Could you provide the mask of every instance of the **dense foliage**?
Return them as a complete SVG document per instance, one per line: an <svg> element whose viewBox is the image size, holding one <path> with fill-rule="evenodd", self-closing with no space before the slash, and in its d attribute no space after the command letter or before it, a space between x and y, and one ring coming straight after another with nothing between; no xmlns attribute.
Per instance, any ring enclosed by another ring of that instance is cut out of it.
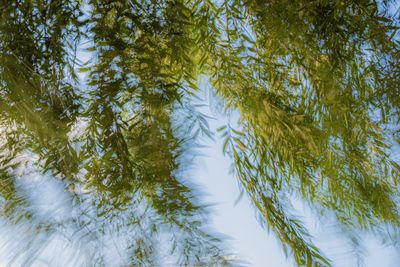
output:
<svg viewBox="0 0 400 267"><path fill-rule="evenodd" d="M62 182L78 211L67 223L79 230L104 235L107 227L124 234L132 266L157 265L164 260L159 255L166 247L178 265L198 264L211 265L230 264L222 243L205 228L206 211L197 198L186 169L185 156L194 148L199 131L209 136L207 117L193 113L190 103L199 89L199 80L206 78L227 111L239 112L239 120L218 129L224 140L223 150L232 157L235 174L241 188L252 201L262 223L274 233L299 266L330 266L330 262L313 243L307 230L291 211L291 200L302 199L318 215L331 216L352 239L356 240L358 232L373 232L384 238L391 237L400 227L399 195L400 167L395 148L399 142L400 96L400 45L398 32L399 16L394 3L369 0L349 1L317 0L242 1L182 0L143 1L127 0L71 1L65 0L2 0L0 6L0 171L1 215L14 223L31 222L34 235L60 228L60 224L38 219L17 184L22 172L37 170ZM184 121L175 118L177 109L189 113ZM83 46L90 58L90 62L81 62ZM103 265L101 252L91 264ZM33 164L29 165L25 158L27 154Z"/></svg>

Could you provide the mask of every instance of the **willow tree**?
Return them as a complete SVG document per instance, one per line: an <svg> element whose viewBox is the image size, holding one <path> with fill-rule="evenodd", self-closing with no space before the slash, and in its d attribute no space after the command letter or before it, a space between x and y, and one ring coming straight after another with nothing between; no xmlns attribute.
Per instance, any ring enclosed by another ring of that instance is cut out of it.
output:
<svg viewBox="0 0 400 267"><path fill-rule="evenodd" d="M18 187L22 169L39 171L58 180L69 194L79 212L67 222L79 231L88 231L104 237L107 227L124 234L132 231L124 240L133 265L162 265L161 251L168 247L177 265L216 265L231 264L220 240L206 229L206 210L197 197L187 172L185 158L195 146L196 133L210 134L206 116L190 113L185 122L176 118L176 111L193 112L189 104L199 89L199 79L205 76L227 111L237 112L240 120L218 128L224 139L223 149L233 160L234 176L255 207L261 223L271 230L298 266L330 266L331 262L315 245L307 229L291 211L291 200L300 199L319 215L331 216L354 240L357 232L376 233L385 239L400 229L399 194L400 169L395 147L399 142L400 88L400 50L398 34L399 16L392 1L363 1L302 0L293 1L189 0L138 1L118 0L82 1L52 0L3 0L1 4L0 35L0 123L1 129L0 184L2 216L13 223L30 222L33 235L55 231L61 224L40 220L29 207L29 200ZM81 46L85 46L91 61L83 64L80 60ZM33 162L28 168L21 158L28 154ZM100 252L93 265L105 264ZM77 71L83 72L86 78L80 83Z"/></svg>

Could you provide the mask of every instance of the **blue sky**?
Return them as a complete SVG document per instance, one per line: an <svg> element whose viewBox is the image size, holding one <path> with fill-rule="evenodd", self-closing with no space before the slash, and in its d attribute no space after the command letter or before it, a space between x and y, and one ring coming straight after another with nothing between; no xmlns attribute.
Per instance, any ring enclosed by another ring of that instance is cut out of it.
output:
<svg viewBox="0 0 400 267"><path fill-rule="evenodd" d="M229 158L222 155L222 142L216 137L216 142L210 140L203 142L208 145L200 151L204 155L193 162L192 177L203 192L203 201L213 204L210 216L215 230L232 238L228 242L234 252L243 259L248 262L249 266L262 267L290 267L295 265L287 259L273 235L262 229L255 218L253 209L245 196L235 205L239 192L236 180L229 172L230 164ZM34 242L44 242L45 245L38 258L31 266L39 267L48 266L72 267L79 266L79 262L88 261L86 257L90 251L86 251L85 245L73 241L79 239L79 236L71 239L65 239L60 235L51 240L44 240L39 238ZM71 213L63 201L68 201L65 194L54 179L34 174L22 177L30 181L26 189L36 192L33 196L39 214L48 218L56 219ZM305 215L307 221L311 227L317 243L330 258L334 260L334 266L341 267L356 267L356 261L345 241L336 236L334 227L326 224L322 226L314 223L315 219ZM0 267L6 266L14 267L25 266L18 261L10 264L10 255L16 251L24 252L24 245L28 245L29 237L26 233L27 225L12 226L4 224L4 221L0 221ZM367 267L399 267L400 257L393 248L385 248L373 238L369 237L365 240L364 244L369 251L365 262ZM221 117L211 122L211 128L216 128L226 121ZM306 212L300 208L300 214ZM25 244L20 242L26 240Z"/></svg>
<svg viewBox="0 0 400 267"><path fill-rule="evenodd" d="M229 242L236 253L248 262L250 266L261 267L288 267L295 266L292 261L286 258L277 240L273 235L261 227L257 221L254 210L246 196L244 196L237 202L238 196L240 195L239 186L234 176L229 172L231 163L230 159L222 154L222 140L215 134L215 141L207 140L202 141L207 146L200 151L203 155L195 161L194 177L197 184L203 189L205 194L203 199L208 203L213 203L212 222L216 230L232 238ZM325 221L321 224L301 203L297 203L298 214L303 216L313 235L316 243L334 262L333 266L342 267L352 267L357 266L357 260L351 252L351 248L345 239L339 236L334 224ZM375 238L368 236L362 242L366 250L365 259L365 267L398 267L400 260L399 254L391 247L385 247ZM210 108L201 108L202 112L216 119L210 121L210 127L213 131L220 126L226 124L227 118L218 112L210 112ZM207 99L210 95L206 92L203 98ZM214 101L209 99L205 103Z"/></svg>
<svg viewBox="0 0 400 267"><path fill-rule="evenodd" d="M295 266L291 261L286 258L276 238L258 225L254 211L245 195L235 206L235 202L239 195L238 185L235 179L229 172L230 162L228 158L223 156L221 150L222 144L218 142L204 149L204 157L198 160L198 165L195 172L195 178L198 184L204 186L204 191L207 193L205 197L206 202L214 204L212 215L213 225L217 231L227 235L231 237L230 243L235 251L252 266L259 267L288 267ZM356 260L350 252L350 249L345 240L335 237L335 230L333 226L321 230L321 225L312 223L313 219L308 218L314 228L314 237L327 255L334 260L334 266L343 267L351 267L356 266ZM367 237L364 244L368 251L365 261L365 266L372 267L399 267L400 258L393 248L382 246L375 238Z"/></svg>
<svg viewBox="0 0 400 267"><path fill-rule="evenodd" d="M293 262L285 257L284 253L275 237L260 226L256 219L254 210L245 195L237 202L240 193L238 184L234 176L229 172L231 163L229 158L222 153L222 140L215 134L215 141L205 137L200 141L206 146L197 151L203 154L192 161L192 168L186 177L190 181L194 181L202 193L202 199L205 203L212 204L210 215L214 230L231 238L227 242L231 247L232 251L251 266L260 267L289 267L294 266ZM321 223L314 217L300 203L295 203L297 214L303 216L315 239L315 242L327 255L334 262L333 266L342 267L352 267L357 266L357 260L351 252L351 248L345 240L338 236L338 232L333 223L328 221ZM38 208L37 212L42 216L56 220L72 214L63 201L68 201L68 197L63 190L52 177L44 177L35 172L21 177L28 182L26 189L37 193L31 196ZM81 237L69 238L68 236L71 229L67 230L65 238L60 234L51 240L36 239L35 242L43 242L44 246L38 258L31 266L80 266L79 262L87 261L86 256L92 251L87 251L84 244L75 241ZM10 264L10 255L16 252L23 253L25 249L24 244L29 246L29 228L25 225L11 226L0 220L0 267L7 266L22 266L19 261ZM365 267L398 267L400 259L394 248L382 246L375 238L366 237L362 244L366 249ZM210 108L206 106L199 109L200 111L215 118L209 120L211 131L227 123L227 118L220 112L210 112ZM198 104L205 104L218 102L204 90L200 96L204 95L203 100ZM112 243L107 249L115 250L113 256L118 254L116 247ZM219 106L214 104L212 110ZM33 156L28 159L34 162Z"/></svg>
<svg viewBox="0 0 400 267"><path fill-rule="evenodd" d="M275 237L260 226L256 219L254 210L246 197L242 197L240 201L235 204L240 193L236 178L229 173L230 165L230 159L222 154L222 143L217 134L214 141L207 139L202 141L208 146L201 149L202 157L197 158L193 164L192 177L202 190L204 194L202 199L207 203L213 203L211 215L212 224L216 231L224 234L230 237L229 243L232 249L236 253L251 266L260 267L289 267L294 266L293 262L285 257L284 253ZM337 235L337 231L333 224L328 223L320 224L314 217L310 216L307 210L299 204L298 214L303 215L313 234L316 242L334 262L333 266L342 267L351 267L356 266L356 258L350 253L351 249L344 239ZM363 243L367 250L365 266L372 267L398 267L400 259L394 248L382 246L375 238L367 237ZM7 254L18 246L17 242L23 239L23 227L9 227L0 220L0 266L21 266L17 265L9 265ZM226 118L220 114L211 113L205 106L201 111L216 118L210 121L210 126L213 130L226 123ZM51 211L58 207L59 195L54 199L47 194L43 204ZM68 260L68 253L58 255L59 265L48 265L51 266L63 266ZM45 256L55 250L60 252L65 249L61 246L57 248L50 248L51 244L45 248ZM46 266L41 262L37 262L35 266ZM48 190L54 190L51 184ZM86 54L85 60L89 58Z"/></svg>

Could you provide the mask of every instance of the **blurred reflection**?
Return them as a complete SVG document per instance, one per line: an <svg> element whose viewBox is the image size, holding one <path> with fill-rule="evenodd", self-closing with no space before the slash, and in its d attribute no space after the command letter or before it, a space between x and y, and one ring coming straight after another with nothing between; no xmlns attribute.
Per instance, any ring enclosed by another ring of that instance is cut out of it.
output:
<svg viewBox="0 0 400 267"><path fill-rule="evenodd" d="M226 265L229 261L224 255L221 240L205 228L205 209L197 200L191 185L181 175L184 143L188 141L177 137L177 132L171 124L172 106L181 99L180 78L173 70L182 66L173 47L174 39L169 33L173 27L181 27L171 16L162 21L154 12L124 24L117 20L120 13L130 11L98 1L92 1L92 14L84 14L78 1L49 1L48 5L39 1L2 1L0 29L0 122L1 135L0 178L2 226L2 248L8 265L17 266L45 265L80 266L152 266L169 262L173 265ZM75 54L89 28L94 41L91 53L97 60L85 71L90 75L83 91L75 70L80 63ZM126 37L115 33L114 26L124 32L136 26L136 37L129 37L132 32L126 32ZM136 38L135 44L128 48L129 38ZM163 68L162 61L175 62ZM144 42L151 42L153 47L146 46ZM91 15L92 24L85 21Z"/></svg>
<svg viewBox="0 0 400 267"><path fill-rule="evenodd" d="M99 266L212 265L230 264L222 240L211 233L206 224L206 210L186 172L191 157L186 148L196 148L196 138L201 135L211 137L206 117L199 112L193 104L202 77L211 85L225 111L238 113L239 120L218 128L223 140L223 151L231 157L235 176L241 189L249 198L262 225L273 231L283 248L298 266L331 266L331 262L317 246L305 225L293 210L293 199L305 202L318 217L330 217L355 246L355 254L361 254L359 233L373 233L383 241L394 243L392 234L398 232L400 221L399 205L400 165L391 148L399 144L399 55L398 12L391 12L391 1L273 1L93 0L79 1L57 0L2 0L0 4L0 183L2 222L14 240L14 231L21 231L21 246L10 252L9 264L29 265L42 260L53 242L73 246L70 262ZM41 207L52 201L55 206Z"/></svg>

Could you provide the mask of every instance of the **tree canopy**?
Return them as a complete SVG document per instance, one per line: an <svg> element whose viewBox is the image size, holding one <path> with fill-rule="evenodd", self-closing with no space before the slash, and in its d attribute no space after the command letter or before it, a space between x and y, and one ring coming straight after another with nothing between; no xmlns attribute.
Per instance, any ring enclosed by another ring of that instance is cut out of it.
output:
<svg viewBox="0 0 400 267"><path fill-rule="evenodd" d="M355 241L358 232L373 233L382 238L392 238L400 227L400 167L397 146L400 142L400 64L399 15L395 2L369 0L345 1L323 0L270 1L214 0L85 0L2 0L0 4L0 175L1 215L12 223L31 222L33 235L55 231L61 224L41 220L29 207L29 200L17 184L25 172L36 170L62 182L77 212L67 223L78 230L104 235L107 226L124 235L132 266L153 266L162 263L161 252L167 249L176 265L236 265L229 258L223 241L207 229L207 209L198 198L186 168L188 155L195 149L199 132L211 137L206 116L193 110L190 103L200 89L200 80L205 78L223 105L226 112L237 112L239 120L220 127L217 132L224 137L223 151L232 158L235 179L255 207L260 223L272 231L298 266L329 266L333 263L316 247L306 227L292 212L291 201L301 199L319 216L330 216ZM100 251L91 264L101 266L103 261ZM187 114L184 121L176 117L179 110ZM91 59L82 63L82 48Z"/></svg>

